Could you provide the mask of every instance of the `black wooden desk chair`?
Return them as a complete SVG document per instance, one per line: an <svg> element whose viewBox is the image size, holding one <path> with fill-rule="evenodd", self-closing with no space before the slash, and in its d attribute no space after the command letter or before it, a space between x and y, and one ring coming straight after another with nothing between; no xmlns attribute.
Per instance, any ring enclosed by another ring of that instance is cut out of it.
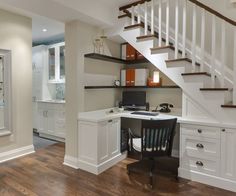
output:
<svg viewBox="0 0 236 196"><path fill-rule="evenodd" d="M147 164L150 180L150 184L152 188L153 186L153 172L155 168L155 158L162 157L169 157L171 156L174 134L175 136L175 130L177 119L170 119L166 120L142 120L141 133L141 137L136 137L129 129L129 138L130 150L136 151L141 153L141 161L129 164L127 167L128 175L132 169L133 170L135 171L135 167L139 164L139 165L143 163L143 160L147 160L149 164Z"/></svg>

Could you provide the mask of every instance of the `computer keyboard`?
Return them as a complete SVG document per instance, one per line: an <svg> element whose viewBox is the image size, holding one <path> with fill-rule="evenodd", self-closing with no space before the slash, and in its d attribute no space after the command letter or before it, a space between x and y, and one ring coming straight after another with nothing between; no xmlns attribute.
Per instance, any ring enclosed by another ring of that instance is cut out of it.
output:
<svg viewBox="0 0 236 196"><path fill-rule="evenodd" d="M139 115L152 116L156 116L160 113L154 112L133 112L130 114Z"/></svg>

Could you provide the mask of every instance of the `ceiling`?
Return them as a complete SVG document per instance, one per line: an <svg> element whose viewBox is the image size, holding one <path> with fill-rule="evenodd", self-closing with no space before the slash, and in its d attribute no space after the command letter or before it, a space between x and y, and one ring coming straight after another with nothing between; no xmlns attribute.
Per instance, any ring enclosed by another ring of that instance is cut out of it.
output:
<svg viewBox="0 0 236 196"><path fill-rule="evenodd" d="M47 43L59 40L63 40L64 38L64 23L59 22L45 17L39 16L33 16L32 21L32 34L33 42L34 44ZM44 33L43 29L47 29L46 33L45 31Z"/></svg>
<svg viewBox="0 0 236 196"><path fill-rule="evenodd" d="M32 18L33 38L33 42L40 43L44 41L51 41L54 39L59 39L63 38L64 32L64 23L74 20L79 20L83 21L92 25L98 26L102 28L108 28L113 26L116 22L118 14L118 8L123 5L131 3L137 1L135 0L73 0L11 0L0 0L0 8L16 13L27 16ZM42 31L45 27L48 31L46 32Z"/></svg>

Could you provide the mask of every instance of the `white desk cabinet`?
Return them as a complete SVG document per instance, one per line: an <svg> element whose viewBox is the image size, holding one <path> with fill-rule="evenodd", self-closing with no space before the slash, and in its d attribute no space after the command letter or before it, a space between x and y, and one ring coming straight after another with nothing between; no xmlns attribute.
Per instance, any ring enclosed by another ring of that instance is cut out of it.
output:
<svg viewBox="0 0 236 196"><path fill-rule="evenodd" d="M62 141L64 141L66 135L65 124L65 111L64 104L47 103L39 102L38 103L38 131L41 137L42 136L48 138L57 140Z"/></svg>
<svg viewBox="0 0 236 196"><path fill-rule="evenodd" d="M186 124L181 124L181 128L180 141L181 145L180 154L180 161L179 176L185 178L192 180L226 189L233 191L236 191L236 129L232 129L219 127L215 126L205 126Z"/></svg>
<svg viewBox="0 0 236 196"><path fill-rule="evenodd" d="M78 138L79 144L78 148L79 152L79 168L95 174L99 174L124 158L120 152L120 118L113 118L115 119L110 119L100 122L91 122L80 120L78 122Z"/></svg>

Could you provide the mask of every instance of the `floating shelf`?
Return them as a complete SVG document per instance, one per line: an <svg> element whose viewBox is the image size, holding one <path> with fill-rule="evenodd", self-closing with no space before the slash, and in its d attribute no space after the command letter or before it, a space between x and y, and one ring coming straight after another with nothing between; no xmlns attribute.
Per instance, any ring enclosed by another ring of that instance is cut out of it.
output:
<svg viewBox="0 0 236 196"><path fill-rule="evenodd" d="M174 88L176 89L181 87L175 86L163 86L159 87L143 86L86 86L83 88L88 89L133 89L138 88L153 89L159 89L170 88Z"/></svg>
<svg viewBox="0 0 236 196"><path fill-rule="evenodd" d="M84 57L94 59L105 61L116 63L125 64L135 64L144 63L148 63L150 62L146 59L130 60L125 60L118 58L105 55L94 53L88 53L90 54L85 54Z"/></svg>

